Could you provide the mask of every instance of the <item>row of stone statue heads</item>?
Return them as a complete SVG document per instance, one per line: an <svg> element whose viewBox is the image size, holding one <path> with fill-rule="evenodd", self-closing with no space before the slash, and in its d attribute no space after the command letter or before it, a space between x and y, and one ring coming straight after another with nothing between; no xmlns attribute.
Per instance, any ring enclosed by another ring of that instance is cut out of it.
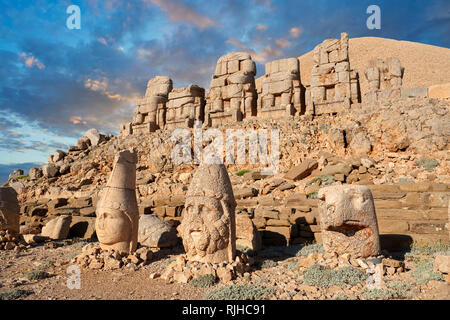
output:
<svg viewBox="0 0 450 320"><path fill-rule="evenodd" d="M230 179L225 166L221 164L211 164L203 163L195 171L187 193L182 221L178 228L188 260L212 263L233 262L236 255L236 219L235 215L236 203ZM328 252L334 252L340 254L348 253L355 257L366 257L379 255L380 246L377 222L373 198L370 189L364 186L340 185L322 188L318 193L319 205L319 215L324 249ZM139 215L136 193L136 166L138 159L136 150L125 150L118 153L115 158L112 172L106 186L101 190L96 212L96 232L101 248L105 250L112 249L124 253L132 253L137 249L138 243ZM0 192L0 230L7 230L12 233L19 233L19 206L16 192L11 187L1 187Z"/></svg>
<svg viewBox="0 0 450 320"><path fill-rule="evenodd" d="M236 203L230 179L224 164L204 164L200 165L194 173L186 198L182 221L178 228L188 260L213 263L233 262L236 254L236 222L235 213ZM377 256L380 251L378 229L373 198L369 188L362 186L345 185L347 186L332 186L321 189L318 195L319 201L319 213L324 249L340 254L348 253L355 257ZM97 208L96 230L98 239L103 250L111 248L126 253L136 251L139 217L135 188L137 154L133 151L128 150L120 152L116 157L113 170L106 187L102 190Z"/></svg>

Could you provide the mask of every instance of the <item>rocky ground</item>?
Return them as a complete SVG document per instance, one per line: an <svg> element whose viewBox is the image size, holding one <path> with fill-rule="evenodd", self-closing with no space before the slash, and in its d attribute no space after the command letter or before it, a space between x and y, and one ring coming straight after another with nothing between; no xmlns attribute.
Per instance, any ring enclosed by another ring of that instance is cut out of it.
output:
<svg viewBox="0 0 450 320"><path fill-rule="evenodd" d="M151 260L145 265L137 266L131 263L127 266L114 270L94 270L87 268L81 268L81 289L69 289L67 285L68 274L66 269L73 264L73 258L81 253L84 241L76 242L67 240L49 242L20 249L0 251L0 299L34 299L43 300L98 299L161 299L165 300L176 299L186 300L199 299L257 299L290 300L355 299L361 300L372 299L409 299L416 300L433 299L446 300L450 299L450 286L448 277L432 269L436 255L450 253L448 246L436 244L420 247L413 247L410 253L394 253L391 258L375 259L371 261L353 260L343 257L339 258L324 254L320 245L281 247L268 247L259 252L257 256L251 257L252 270L230 281L217 283L207 278L192 280L188 284L163 280L160 275L184 252L181 247L155 251ZM370 271L372 263L383 269L383 277L379 288L369 289L367 279L374 271ZM391 254L384 252L387 257Z"/></svg>

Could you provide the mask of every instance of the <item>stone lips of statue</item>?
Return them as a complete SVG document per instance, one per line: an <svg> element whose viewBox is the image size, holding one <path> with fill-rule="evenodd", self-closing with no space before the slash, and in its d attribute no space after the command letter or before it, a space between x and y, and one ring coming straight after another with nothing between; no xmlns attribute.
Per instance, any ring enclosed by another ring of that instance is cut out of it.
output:
<svg viewBox="0 0 450 320"><path fill-rule="evenodd" d="M115 209L109 208L99 208L97 212L96 226L96 230L97 236L100 241L100 243L106 245L106 246L111 245L118 243L125 242L128 250L132 229L132 223L130 218L123 211Z"/></svg>

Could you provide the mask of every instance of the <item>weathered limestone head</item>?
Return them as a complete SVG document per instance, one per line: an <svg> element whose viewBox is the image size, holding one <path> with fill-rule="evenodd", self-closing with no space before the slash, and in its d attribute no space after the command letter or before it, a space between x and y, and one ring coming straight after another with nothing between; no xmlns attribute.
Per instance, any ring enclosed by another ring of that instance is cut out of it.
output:
<svg viewBox="0 0 450 320"><path fill-rule="evenodd" d="M148 81L145 97L156 96L162 96L167 97L170 91L172 90L173 86L172 80L169 77L165 76L156 76Z"/></svg>
<svg viewBox="0 0 450 320"><path fill-rule="evenodd" d="M0 230L7 230L13 233L19 233L20 229L19 222L20 217L19 216L20 209L17 198L17 193L13 188L9 187L0 187Z"/></svg>
<svg viewBox="0 0 450 320"><path fill-rule="evenodd" d="M135 252L137 245L139 216L135 189L136 181L136 170L137 156L135 150L126 150L118 153L115 158L113 170L106 186L101 192L99 201L96 212L97 217L96 222L96 231L102 250L112 249L125 253Z"/></svg>
<svg viewBox="0 0 450 320"><path fill-rule="evenodd" d="M185 209L182 222L178 228L182 238L184 247L186 251L188 260L212 263L230 262L234 261L236 248L236 235L235 212L236 203L228 174L223 164L202 164L194 174L192 181L186 196Z"/></svg>
<svg viewBox="0 0 450 320"><path fill-rule="evenodd" d="M327 252L335 252L339 254L349 253L353 258L375 256L380 253L380 246L378 228L373 199L370 189L364 186L343 185L341 186L331 186L320 189L318 193L320 225L322 230L322 236L324 248Z"/></svg>

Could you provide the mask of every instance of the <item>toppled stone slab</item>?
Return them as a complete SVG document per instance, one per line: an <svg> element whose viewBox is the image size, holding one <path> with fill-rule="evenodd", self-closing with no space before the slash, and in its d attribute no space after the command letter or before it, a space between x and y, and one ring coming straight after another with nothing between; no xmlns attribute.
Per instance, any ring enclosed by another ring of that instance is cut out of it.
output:
<svg viewBox="0 0 450 320"><path fill-rule="evenodd" d="M49 238L55 240L60 240L68 238L72 216L67 215L65 216L60 216L56 218L49 221L42 229L41 235Z"/></svg>
<svg viewBox="0 0 450 320"><path fill-rule="evenodd" d="M284 178L287 179L296 181L299 180L303 179L308 176L310 175L313 170L317 169L318 165L318 161L311 159L307 159L304 161L299 165L292 168L285 174Z"/></svg>
<svg viewBox="0 0 450 320"><path fill-rule="evenodd" d="M177 245L179 241L175 230L171 226L171 225L165 222L155 215L141 215L139 219L139 224L138 241L142 246L146 246L152 248L168 248L173 247Z"/></svg>

